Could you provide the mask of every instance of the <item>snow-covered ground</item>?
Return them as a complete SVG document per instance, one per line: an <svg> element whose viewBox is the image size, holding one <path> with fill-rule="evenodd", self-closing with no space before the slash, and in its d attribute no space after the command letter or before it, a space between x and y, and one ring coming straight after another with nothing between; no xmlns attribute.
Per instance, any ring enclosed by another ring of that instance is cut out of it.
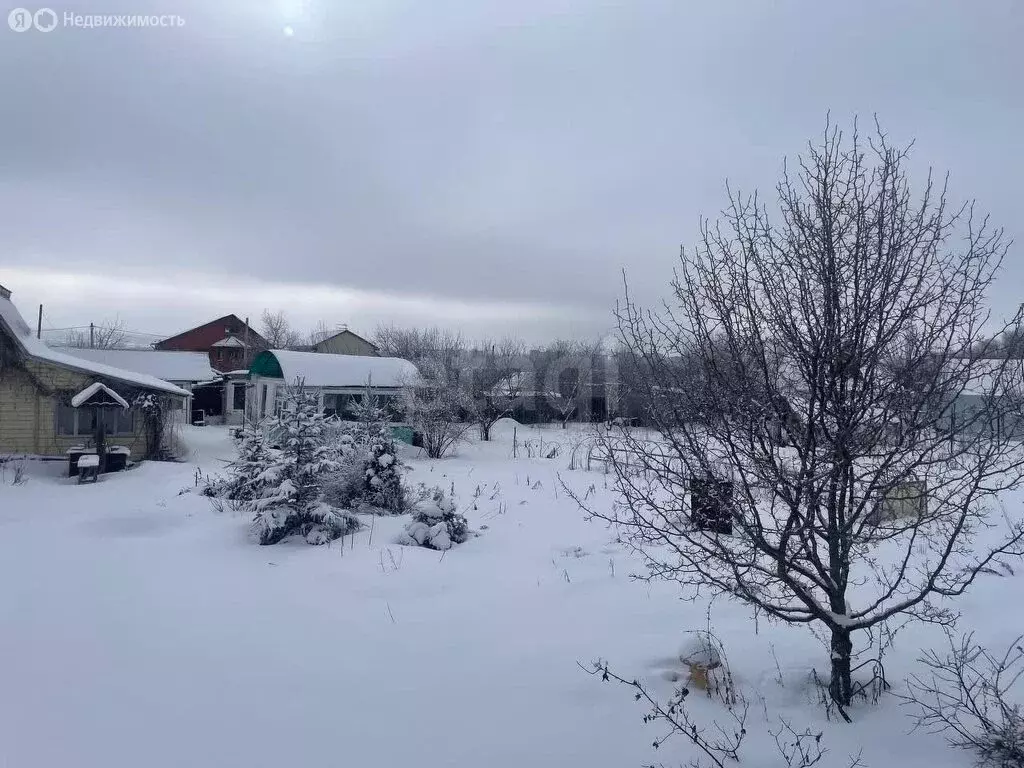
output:
<svg viewBox="0 0 1024 768"><path fill-rule="evenodd" d="M600 472L570 471L567 452L552 459L512 457L512 433L504 424L493 442L464 445L455 457L435 462L408 456L414 480L453 487L478 536L444 554L394 545L405 518L380 518L340 546L311 547L299 542L261 548L250 539L247 519L230 512L217 513L195 492L196 471L215 472L234 451L223 427L190 428L185 436L194 453L185 464L147 464L82 487L61 476L63 464L30 463L27 482L14 487L10 465L0 479L0 767L243 766L583 766L597 768L686 763L693 755L687 742L677 739L653 754L650 743L664 731L641 722L644 711L627 690L588 676L578 667L602 656L623 677L644 679L663 698L670 694L678 647L707 625L708 603L682 603L672 585L631 581L637 565L605 526L587 520L559 486L559 477L598 504L613 501ZM750 708L743 766L779 766L768 732L783 716L799 729L825 730L826 765L844 766L859 752L866 766L970 766L974 756L949 750L940 737L910 732L911 720L891 695L875 706L857 705L854 725L826 722L808 678L813 665L825 673L826 653L804 629L756 624L744 607L722 601L711 607L711 620ZM964 626L979 629L978 640L1005 643L1018 633L1019 578L985 576L963 604ZM923 644L940 644L937 632L916 626L901 633L885 667L899 690ZM722 715L722 704L698 695L690 701L698 721ZM558 428L520 429L518 438L572 439Z"/></svg>

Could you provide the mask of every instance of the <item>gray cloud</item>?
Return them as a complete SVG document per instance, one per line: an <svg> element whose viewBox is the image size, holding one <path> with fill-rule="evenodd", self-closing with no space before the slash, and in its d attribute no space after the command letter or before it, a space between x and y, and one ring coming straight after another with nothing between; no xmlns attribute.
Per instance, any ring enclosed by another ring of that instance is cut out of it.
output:
<svg viewBox="0 0 1024 768"><path fill-rule="evenodd" d="M642 296L654 297L665 283L679 244L693 242L699 215L714 215L722 204L724 178L745 188L771 189L783 157L820 131L827 109L840 121L876 112L898 142L917 137L916 163L951 169L954 193L975 196L997 221L1019 234L1016 183L1024 168L1017 145L1024 104L1019 83L1024 12L1013 0L960 4L866 2L858 4L560 0L391 2L122 0L55 7L75 13L177 13L187 21L183 29L58 29L49 34L0 32L3 118L0 122L0 268L18 269L32 300L44 300L70 322L109 308L82 298L72 309L25 273L91 274L127 269L135 284L165 284L170 273L188 285L215 285L219 293L155 309L151 301L129 311L132 325L176 328L251 303L254 294L296 313L329 312L333 321L365 326L386 319L457 324L471 332L596 333L608 327L623 267ZM998 303L1017 302L1023 269L1012 257Z"/></svg>

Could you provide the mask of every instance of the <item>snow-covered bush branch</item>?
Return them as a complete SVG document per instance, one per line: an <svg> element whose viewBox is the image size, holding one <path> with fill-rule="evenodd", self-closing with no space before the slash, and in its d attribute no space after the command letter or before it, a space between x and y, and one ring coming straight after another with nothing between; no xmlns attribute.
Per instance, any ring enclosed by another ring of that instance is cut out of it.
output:
<svg viewBox="0 0 1024 768"><path fill-rule="evenodd" d="M741 763L744 743L748 734L747 728L749 705L742 696L732 695L721 698L728 714L725 722L700 723L691 714L686 705L691 693L687 686L677 687L667 701L662 701L639 679L627 679L612 671L607 661L597 660L589 668L580 664L581 669L605 682L613 682L624 686L632 692L633 699L647 707L642 722L660 726L663 730L652 742L652 747L659 751L671 740L682 739L692 744L698 755L686 764L691 768L723 768ZM808 728L798 729L789 721L779 717L777 727L767 730L774 742L778 754L774 764L782 768L810 768L821 763L827 753L822 743L823 732ZM848 768L858 768L862 763L858 757L844 762Z"/></svg>
<svg viewBox="0 0 1024 768"><path fill-rule="evenodd" d="M974 642L972 634L956 639L948 630L949 652L943 656L930 649L919 661L927 669L927 674L912 676L906 702L915 712L918 726L945 735L951 745L976 752L982 765L998 768L1021 768L1024 764L1024 713L1021 708L1024 692L1018 683L1024 672L1024 636L1017 637L1002 655L995 655Z"/></svg>
<svg viewBox="0 0 1024 768"><path fill-rule="evenodd" d="M397 543L410 546L421 546L442 551L450 549L453 545L465 542L469 536L469 529L466 517L458 513L453 497L438 486L430 489L420 485L412 522L408 524Z"/></svg>

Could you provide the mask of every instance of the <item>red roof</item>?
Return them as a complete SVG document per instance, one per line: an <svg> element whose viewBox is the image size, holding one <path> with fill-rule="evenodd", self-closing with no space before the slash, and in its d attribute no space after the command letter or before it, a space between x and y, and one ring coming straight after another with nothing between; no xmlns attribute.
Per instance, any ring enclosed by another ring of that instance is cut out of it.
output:
<svg viewBox="0 0 1024 768"><path fill-rule="evenodd" d="M158 342L154 345L157 350L171 350L204 352L208 353L211 367L219 371L235 369L246 365L251 355L250 350L260 350L269 346L266 340L236 315L231 314L216 319ZM226 349L222 342L229 337L237 338L240 343L236 346L232 346L233 354ZM249 350L242 349L247 344Z"/></svg>

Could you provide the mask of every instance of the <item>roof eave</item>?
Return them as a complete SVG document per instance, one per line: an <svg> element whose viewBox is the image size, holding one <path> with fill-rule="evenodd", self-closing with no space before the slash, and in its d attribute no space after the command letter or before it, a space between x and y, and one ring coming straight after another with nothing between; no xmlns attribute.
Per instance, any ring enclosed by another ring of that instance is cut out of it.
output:
<svg viewBox="0 0 1024 768"><path fill-rule="evenodd" d="M7 336L12 339L24 356L42 363L77 372L89 376L109 378L131 386L150 391L155 391L180 397L188 397L188 392L167 381L167 388L157 388L114 376L105 376L87 368L68 363L40 358L32 353L25 345L18 334L11 329L1 315L0 322L6 332Z"/></svg>

